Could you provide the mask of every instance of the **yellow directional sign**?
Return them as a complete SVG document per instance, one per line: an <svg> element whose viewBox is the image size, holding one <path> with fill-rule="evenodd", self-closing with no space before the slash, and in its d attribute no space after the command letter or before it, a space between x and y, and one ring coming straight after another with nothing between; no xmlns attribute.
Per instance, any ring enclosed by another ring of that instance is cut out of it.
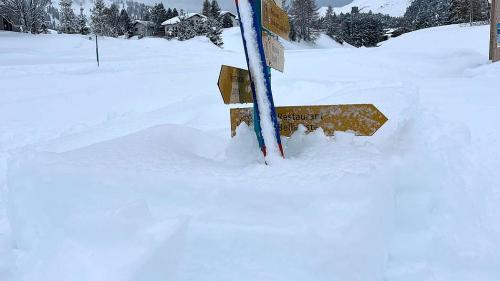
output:
<svg viewBox="0 0 500 281"><path fill-rule="evenodd" d="M321 127L326 135L331 136L337 131L352 132L359 136L371 136L380 128L385 124L388 119L372 104L354 104L352 105L333 105L276 107L276 111L280 126L280 131L282 136L291 136L298 128L300 124L304 125L309 133ZM236 135L236 128L243 122L249 125L253 125L253 108L236 108L230 110L232 136Z"/></svg>
<svg viewBox="0 0 500 281"><path fill-rule="evenodd" d="M262 35L264 49L267 65L281 72L284 72L284 65L285 59L284 52L284 48L278 40L272 36L268 35L265 31Z"/></svg>
<svg viewBox="0 0 500 281"><path fill-rule="evenodd" d="M253 98L251 88L251 83L250 79L249 72L246 70L224 65L222 65L218 82L218 86L225 104L248 103L253 103Z"/></svg>
<svg viewBox="0 0 500 281"><path fill-rule="evenodd" d="M262 0L262 24L264 28L287 40L289 40L290 25L289 24L288 14L281 8L275 4L274 0Z"/></svg>

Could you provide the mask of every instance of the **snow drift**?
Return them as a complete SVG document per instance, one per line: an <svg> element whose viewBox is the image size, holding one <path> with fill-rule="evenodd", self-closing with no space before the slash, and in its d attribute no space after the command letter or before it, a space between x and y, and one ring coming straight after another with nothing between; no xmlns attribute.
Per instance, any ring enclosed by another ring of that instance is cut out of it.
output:
<svg viewBox="0 0 500 281"><path fill-rule="evenodd" d="M236 138L230 140L228 110L220 99L216 84L220 64L245 66L243 51L234 30L225 33L226 49L220 50L202 38L181 42L152 39L130 41L114 39L102 40L102 68L95 68L93 42L81 36L0 33L0 118L1 192L0 239L0 280L394 280L492 280L500 279L499 199L500 135L493 122L500 119L500 97L492 89L500 74L500 66L488 63L488 27L465 27L451 26L418 31L387 41L379 48L287 49L286 74L273 72L273 89L276 105L374 103L390 120L373 138L359 138L343 132L327 139L320 130L306 136L299 131L284 143L288 159L278 166L265 167L252 130L241 125Z"/></svg>

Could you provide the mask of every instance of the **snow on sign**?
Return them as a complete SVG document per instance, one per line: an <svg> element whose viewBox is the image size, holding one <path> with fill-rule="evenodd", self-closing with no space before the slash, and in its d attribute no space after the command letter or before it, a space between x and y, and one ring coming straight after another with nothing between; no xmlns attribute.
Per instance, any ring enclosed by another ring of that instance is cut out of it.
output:
<svg viewBox="0 0 500 281"><path fill-rule="evenodd" d="M289 36L290 28L288 14L273 1L275 0L262 0L263 5L262 8L262 24L264 28L289 41Z"/></svg>
<svg viewBox="0 0 500 281"><path fill-rule="evenodd" d="M218 82L218 86L225 104L252 103L253 99L251 87L251 82L249 73L247 70L229 66L222 65L220 73Z"/></svg>
<svg viewBox="0 0 500 281"><path fill-rule="evenodd" d="M327 136L332 136L335 131L353 132L359 136L371 136L389 120L372 104L354 104L352 105L331 105L309 106L300 106L276 107L278 118L280 121L280 133L284 136L291 136L297 130L299 125L304 125L309 133L321 127ZM236 128L243 122L249 125L253 124L252 115L252 108L236 108L231 110L231 126L232 136L236 135Z"/></svg>
<svg viewBox="0 0 500 281"><path fill-rule="evenodd" d="M260 0L235 0L237 10L240 23L240 27L242 38L248 69L250 73L251 87L253 98L253 114L255 119L254 126L258 142L266 160L275 158L275 156L280 155L284 158L284 155L276 112L273 99L270 76L270 70L266 62L264 50L261 33L262 35Z"/></svg>
<svg viewBox="0 0 500 281"><path fill-rule="evenodd" d="M284 52L284 48L282 44L274 37L269 35L265 32L263 32L262 37L264 47L265 55L268 66L272 67L272 68L281 72L284 72L284 65L285 61Z"/></svg>

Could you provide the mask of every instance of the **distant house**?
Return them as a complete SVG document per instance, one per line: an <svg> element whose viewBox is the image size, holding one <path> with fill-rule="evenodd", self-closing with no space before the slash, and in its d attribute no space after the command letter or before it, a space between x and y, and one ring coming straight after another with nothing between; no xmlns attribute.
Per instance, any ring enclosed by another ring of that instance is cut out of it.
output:
<svg viewBox="0 0 500 281"><path fill-rule="evenodd" d="M231 25L231 26L223 26L226 27L234 27L239 26L239 21L236 15L233 13L229 11L221 11L220 14L219 22L220 22L224 25L224 19L225 17L230 19L232 24Z"/></svg>
<svg viewBox="0 0 500 281"><path fill-rule="evenodd" d="M1 15L0 16L0 30L11 31L19 31L18 27L16 26L10 21L5 17Z"/></svg>
<svg viewBox="0 0 500 281"><path fill-rule="evenodd" d="M152 36L154 33L155 29L155 25L154 23L150 21L134 20L132 26L132 32L133 36L145 37Z"/></svg>
<svg viewBox="0 0 500 281"><path fill-rule="evenodd" d="M176 35L178 31L178 25L182 20L188 21L194 24L204 21L207 19L205 16L197 13L187 13L170 19L163 22L162 25L164 27L166 36L167 35L173 36L177 36Z"/></svg>

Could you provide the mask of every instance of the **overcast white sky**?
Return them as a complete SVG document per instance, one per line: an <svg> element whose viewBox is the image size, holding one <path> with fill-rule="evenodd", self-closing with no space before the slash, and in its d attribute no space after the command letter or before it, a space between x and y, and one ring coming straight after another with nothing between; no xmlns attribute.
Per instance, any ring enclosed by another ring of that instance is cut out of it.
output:
<svg viewBox="0 0 500 281"><path fill-rule="evenodd" d="M203 0L155 0L135 0L139 2L144 2L150 4L157 2L163 2L166 7L175 7L179 9L181 8L189 12L197 12L201 10ZM337 6L343 6L353 1L351 0L315 0L318 7L330 5ZM223 10L228 10L235 11L235 4L234 0L218 0L219 4Z"/></svg>

